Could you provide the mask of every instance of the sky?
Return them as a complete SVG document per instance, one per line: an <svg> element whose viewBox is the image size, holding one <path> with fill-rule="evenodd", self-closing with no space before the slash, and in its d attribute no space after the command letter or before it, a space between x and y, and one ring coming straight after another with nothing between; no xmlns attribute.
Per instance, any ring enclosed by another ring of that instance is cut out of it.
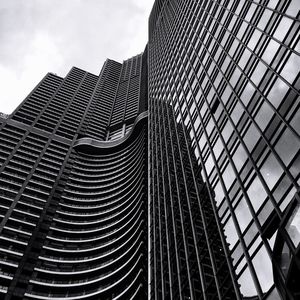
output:
<svg viewBox="0 0 300 300"><path fill-rule="evenodd" d="M114 59L121 62L143 51L147 41L147 22L154 1L150 0L9 0L0 0L0 112L10 114L48 72L64 77L73 65L94 74L98 75L106 58Z"/></svg>

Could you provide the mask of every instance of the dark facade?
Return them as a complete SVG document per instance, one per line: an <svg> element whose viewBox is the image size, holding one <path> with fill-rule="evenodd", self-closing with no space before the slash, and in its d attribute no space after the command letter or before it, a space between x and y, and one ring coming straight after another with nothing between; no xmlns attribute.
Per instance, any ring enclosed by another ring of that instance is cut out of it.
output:
<svg viewBox="0 0 300 300"><path fill-rule="evenodd" d="M142 54L120 63L110 60L106 60L99 77L74 67L64 79L49 73L9 118L2 118L0 148L1 165L0 174L1 219L0 228L0 299L129 299L133 297L143 299L147 296L147 243L147 113L145 109L145 88L142 81Z"/></svg>
<svg viewBox="0 0 300 300"><path fill-rule="evenodd" d="M197 164L195 155L191 146L190 137L186 135L184 127L181 123L177 123L172 108L163 101L150 100L150 135L149 139L150 165L150 227L151 295L150 299L234 299L239 298L240 294L232 269L228 267L231 263L223 231L207 189L201 177L201 169Z"/></svg>
<svg viewBox="0 0 300 300"><path fill-rule="evenodd" d="M220 219L219 234L224 228L232 261L228 264L235 288L237 283L243 297L280 299L273 283L287 299L299 299L299 171L300 167L299 86L300 82L299 71L300 60L299 35L299 1L248 1L228 0L222 1L162 0L155 2L149 21L149 83L150 128L156 128L157 120L164 119L164 109L156 109L163 102L172 107L175 120L182 128L186 137L190 137L193 151L196 156L201 175L207 187L214 212Z"/></svg>
<svg viewBox="0 0 300 300"><path fill-rule="evenodd" d="M298 0L202 0L156 0L149 19L149 42L144 53L120 63L107 59L98 77L74 67L64 79L49 73L11 115L0 115L0 299L220 299L253 299L258 300L299 299L300 241L299 151L300 147L299 105L300 25Z"/></svg>

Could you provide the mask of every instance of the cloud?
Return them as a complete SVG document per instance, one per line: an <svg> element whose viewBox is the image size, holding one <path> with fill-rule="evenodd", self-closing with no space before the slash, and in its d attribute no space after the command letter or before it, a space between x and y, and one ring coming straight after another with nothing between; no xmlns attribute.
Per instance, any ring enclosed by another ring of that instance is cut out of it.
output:
<svg viewBox="0 0 300 300"><path fill-rule="evenodd" d="M69 0L30 0L24 1L18 0L0 1L0 76L2 84L0 88L0 112L10 113L25 97L49 70L61 76L65 75L73 65L98 75L106 58L122 61L143 51L147 41L147 23L152 4L149 0Z"/></svg>

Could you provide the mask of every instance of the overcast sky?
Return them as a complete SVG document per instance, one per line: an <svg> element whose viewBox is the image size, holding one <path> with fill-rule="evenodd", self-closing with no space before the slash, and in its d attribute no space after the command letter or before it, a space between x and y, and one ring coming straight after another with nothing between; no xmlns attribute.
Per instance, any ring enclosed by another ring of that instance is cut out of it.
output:
<svg viewBox="0 0 300 300"><path fill-rule="evenodd" d="M73 65L95 74L99 73L106 58L110 58L120 62L143 51L147 41L147 21L154 1L150 0L0 0L0 112L11 113L48 71L64 77Z"/></svg>

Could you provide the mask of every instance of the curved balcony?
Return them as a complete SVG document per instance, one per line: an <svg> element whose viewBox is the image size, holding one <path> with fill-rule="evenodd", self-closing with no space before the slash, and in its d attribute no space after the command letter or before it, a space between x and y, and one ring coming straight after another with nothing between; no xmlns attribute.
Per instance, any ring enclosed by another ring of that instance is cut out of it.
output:
<svg viewBox="0 0 300 300"><path fill-rule="evenodd" d="M74 164L62 195L60 202L50 225L50 229L46 238L35 268L33 278L30 282L30 287L25 294L25 299L97 299L116 298L129 299L138 295L147 293L147 265L145 261L147 254L147 238L145 232L147 232L147 157L146 122L147 112L139 116L130 132L124 137L119 140L107 142L98 141L88 138L83 138L76 141L74 147L77 152Z"/></svg>

